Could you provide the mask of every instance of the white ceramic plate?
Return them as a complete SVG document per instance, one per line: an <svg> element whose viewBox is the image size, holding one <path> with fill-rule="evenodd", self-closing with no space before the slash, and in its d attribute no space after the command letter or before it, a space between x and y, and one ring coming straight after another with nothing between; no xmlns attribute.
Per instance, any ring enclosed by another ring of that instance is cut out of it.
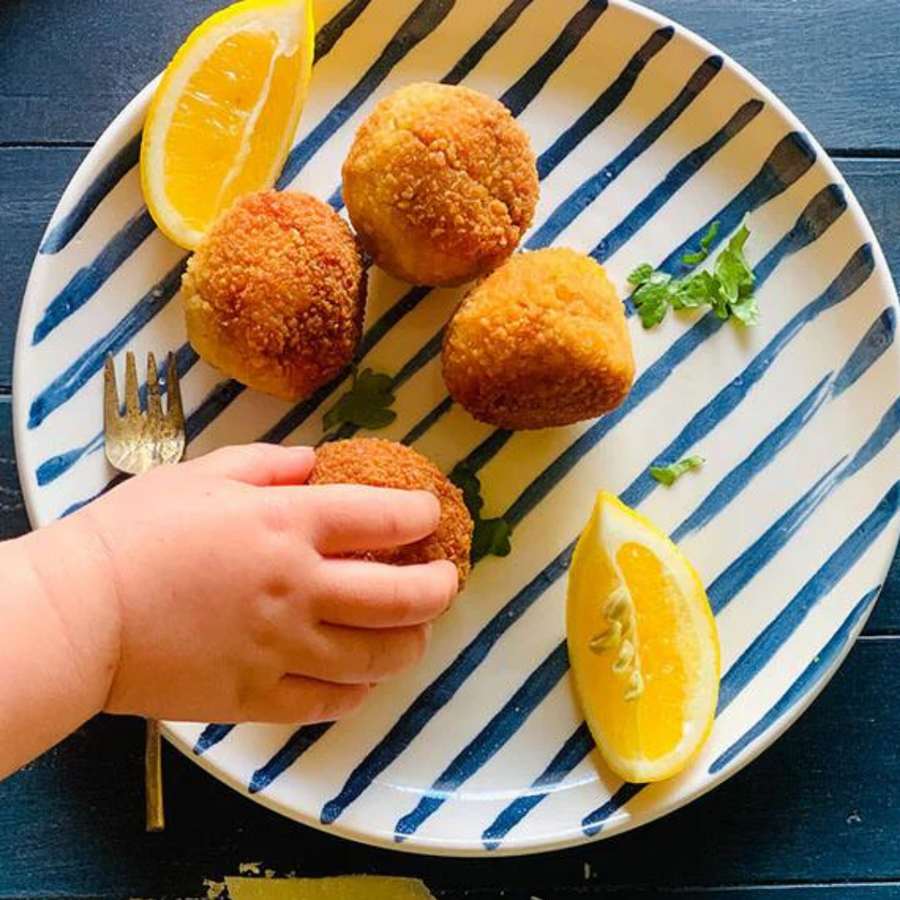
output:
<svg viewBox="0 0 900 900"><path fill-rule="evenodd" d="M459 81L503 99L528 129L540 161L542 195L528 246L554 242L595 254L624 292L631 268L648 260L675 271L712 220L720 220L719 244L747 217L763 321L751 331L707 318L672 317L650 332L631 319L639 376L627 404L601 421L541 433L497 434L447 403L435 350L458 291L416 291L373 271L365 363L396 376L398 417L385 436L409 440L446 470L467 456L480 470L490 514L506 513L515 526L512 555L478 563L466 594L438 625L430 654L420 669L380 690L361 714L334 727L209 726L169 722L165 733L179 748L230 785L288 816L361 841L444 854L518 853L561 847L634 827L682 805L733 774L785 730L833 674L870 612L896 546L899 490L896 460L900 380L895 334L897 299L882 255L859 206L822 150L785 108L752 77L700 39L629 3L574 0L435 0L357 3L319 5L319 60L286 182L338 202L339 167L356 127L379 97L414 79ZM100 492L111 480L101 448L101 365L106 352L177 350L190 417L190 454L262 437L296 443L317 441L328 392L295 409L222 381L188 349L177 296L183 254L154 229L141 202L136 141L152 85L122 112L84 162L59 203L32 273L20 323L15 370L16 442L26 500L34 525L47 523ZM722 702L710 742L689 770L667 783L641 789L617 782L592 750L567 677L563 610L567 556L600 487L613 490L676 536L706 581L717 614L723 650ZM705 469L668 490L647 478L648 463L676 460L690 451L707 457Z"/></svg>

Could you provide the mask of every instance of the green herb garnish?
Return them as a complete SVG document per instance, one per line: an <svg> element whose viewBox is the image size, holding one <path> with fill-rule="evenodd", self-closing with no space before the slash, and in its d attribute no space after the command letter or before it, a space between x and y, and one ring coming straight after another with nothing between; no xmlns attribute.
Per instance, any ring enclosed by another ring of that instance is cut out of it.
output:
<svg viewBox="0 0 900 900"><path fill-rule="evenodd" d="M454 468L449 477L454 484L461 489L464 501L474 522L474 529L471 552L471 560L474 564L487 555L506 556L511 552L510 536L512 526L502 517L483 519L481 513L484 503L481 493L481 482L472 470L465 466L458 465Z"/></svg>
<svg viewBox="0 0 900 900"><path fill-rule="evenodd" d="M326 431L342 423L348 423L363 429L376 430L383 428L392 423L396 417L396 412L389 408L395 402L395 396L392 391L393 382L390 376L383 374L376 374L370 369L365 369L358 373L354 368L352 387L340 397L335 405L325 413L323 423Z"/></svg>
<svg viewBox="0 0 900 900"><path fill-rule="evenodd" d="M681 310L710 306L717 316L723 320L733 317L746 326L753 326L759 322L759 311L753 292L755 277L744 253L744 246L749 235L746 225L742 225L717 257L712 271L702 271L682 278L678 278L644 264L635 269L627 280L636 287L632 298L644 328L650 328L662 322L670 308ZM681 257L685 265L694 265L706 259L710 246L718 231L719 223L714 221L700 242L701 251Z"/></svg>
<svg viewBox="0 0 900 900"><path fill-rule="evenodd" d="M696 455L692 455L674 463L664 466L651 466L648 473L657 481L667 486L671 486L684 474L692 470L698 469L704 465L705 459Z"/></svg>
<svg viewBox="0 0 900 900"><path fill-rule="evenodd" d="M700 240L700 248L697 252L686 254L682 256L682 262L685 266L692 267L700 264L708 257L710 247L718 233L720 225L719 220L712 222L707 232Z"/></svg>

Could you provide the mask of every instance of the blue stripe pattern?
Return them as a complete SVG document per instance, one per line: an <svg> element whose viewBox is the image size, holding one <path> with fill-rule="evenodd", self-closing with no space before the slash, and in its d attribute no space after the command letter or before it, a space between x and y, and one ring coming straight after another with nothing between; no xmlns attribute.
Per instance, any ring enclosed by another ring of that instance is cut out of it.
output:
<svg viewBox="0 0 900 900"><path fill-rule="evenodd" d="M719 772L740 756L753 742L781 719L816 687L824 674L835 662L845 649L854 629L872 606L881 589L880 585L866 593L854 607L841 626L809 664L767 713L726 750L712 762L709 768L711 775Z"/></svg>
<svg viewBox="0 0 900 900"><path fill-rule="evenodd" d="M58 223L51 228L40 247L40 254L54 254L64 249L83 226L104 199L139 161L142 132L138 132L119 150L94 179L82 195L73 205L71 210L62 217Z"/></svg>

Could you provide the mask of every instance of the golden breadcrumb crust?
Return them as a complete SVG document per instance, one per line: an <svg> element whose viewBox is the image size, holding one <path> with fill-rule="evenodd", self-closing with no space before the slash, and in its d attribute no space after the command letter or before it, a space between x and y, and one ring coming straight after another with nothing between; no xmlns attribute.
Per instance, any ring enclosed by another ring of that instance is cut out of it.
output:
<svg viewBox="0 0 900 900"><path fill-rule="evenodd" d="M442 358L444 379L451 396L477 419L506 429L532 429L564 425L599 415L621 404L630 389L635 369L630 338L622 304L601 266L590 258L569 249L554 248L516 255L467 293L445 333Z"/></svg>
<svg viewBox="0 0 900 900"><path fill-rule="evenodd" d="M343 196L352 222L366 251L390 274L414 284L450 285L464 282L494 269L513 252L532 220L538 196L538 180L535 161L526 132L499 101L464 87L418 82L401 88L380 102L359 129L343 167Z"/></svg>
<svg viewBox="0 0 900 900"><path fill-rule="evenodd" d="M469 574L473 521L463 501L462 493L431 461L411 448L396 442L375 438L358 438L323 444L317 451L315 464L309 484L360 484L403 489L431 491L439 500L442 512L440 522L434 534L415 543L392 550L374 551L360 555L364 558L404 565L448 558L457 565L460 588Z"/></svg>
<svg viewBox="0 0 900 900"><path fill-rule="evenodd" d="M365 303L366 280L362 258L351 229L329 205L305 193L265 191L243 196L219 216L191 258L183 280L183 298L189 338L198 355L225 374L255 389L288 400L302 399L336 375L351 362L361 334Z"/></svg>

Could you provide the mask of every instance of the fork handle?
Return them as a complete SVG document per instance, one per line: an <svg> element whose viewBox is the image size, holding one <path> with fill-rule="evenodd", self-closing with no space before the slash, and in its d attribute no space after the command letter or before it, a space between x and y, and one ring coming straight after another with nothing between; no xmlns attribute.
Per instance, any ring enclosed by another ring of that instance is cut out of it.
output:
<svg viewBox="0 0 900 900"><path fill-rule="evenodd" d="M147 832L158 832L163 830L165 825L164 814L161 760L161 749L160 726L158 721L154 719L148 719L146 723L145 746L145 826Z"/></svg>

